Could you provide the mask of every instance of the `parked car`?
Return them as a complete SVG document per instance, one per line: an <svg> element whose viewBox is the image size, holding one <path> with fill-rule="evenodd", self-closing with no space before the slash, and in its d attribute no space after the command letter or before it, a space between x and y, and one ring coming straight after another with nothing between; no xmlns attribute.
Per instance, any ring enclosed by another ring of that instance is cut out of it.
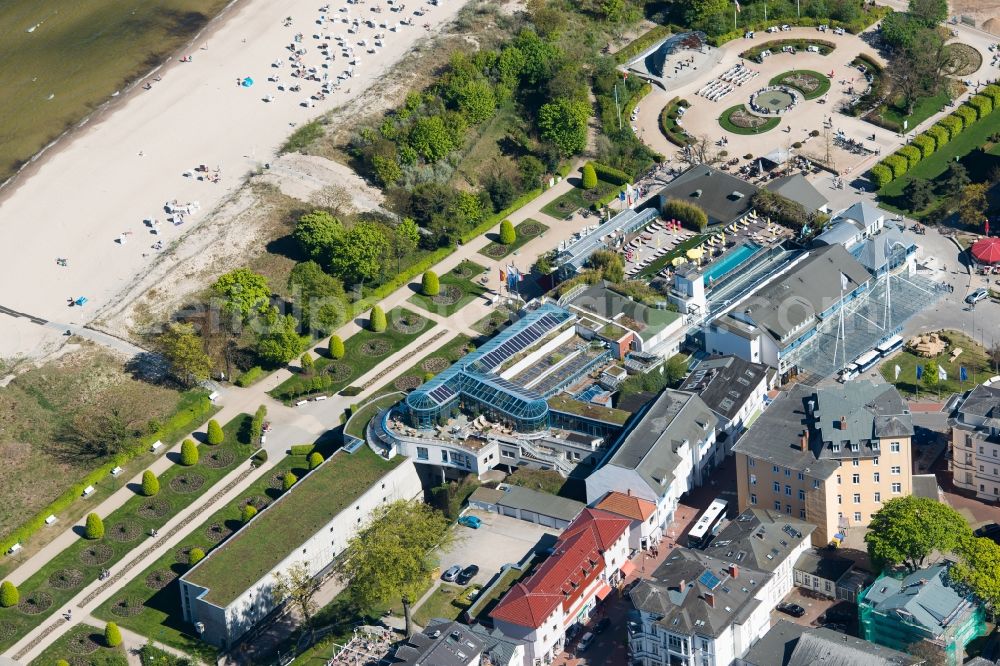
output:
<svg viewBox="0 0 1000 666"><path fill-rule="evenodd" d="M974 531L974 535L978 538L987 538L992 540L995 542L1000 543L1000 526L996 523L990 523L979 528Z"/></svg>
<svg viewBox="0 0 1000 666"><path fill-rule="evenodd" d="M595 636L593 632L586 632L580 639L577 645L576 651L579 653L587 650L593 641Z"/></svg>
<svg viewBox="0 0 1000 666"><path fill-rule="evenodd" d="M987 289L983 288L978 288L966 297L965 301L970 304L974 304L988 297L988 293Z"/></svg>
<svg viewBox="0 0 1000 666"><path fill-rule="evenodd" d="M795 617L802 617L805 613L805 609L801 606L797 604L782 602L777 605L777 610Z"/></svg>
<svg viewBox="0 0 1000 666"><path fill-rule="evenodd" d="M479 573L479 567L473 564L463 568L456 580L461 585L467 585L475 575Z"/></svg>
<svg viewBox="0 0 1000 666"><path fill-rule="evenodd" d="M463 568L459 565L453 565L446 570L441 576L442 580L449 582L454 582L461 573Z"/></svg>
<svg viewBox="0 0 1000 666"><path fill-rule="evenodd" d="M594 627L593 632L596 635L603 633L611 624L611 620L607 617L603 617Z"/></svg>
<svg viewBox="0 0 1000 666"><path fill-rule="evenodd" d="M458 523L464 526L468 527L472 529L478 529L481 525L481 519L475 516L470 515L466 515L459 518Z"/></svg>

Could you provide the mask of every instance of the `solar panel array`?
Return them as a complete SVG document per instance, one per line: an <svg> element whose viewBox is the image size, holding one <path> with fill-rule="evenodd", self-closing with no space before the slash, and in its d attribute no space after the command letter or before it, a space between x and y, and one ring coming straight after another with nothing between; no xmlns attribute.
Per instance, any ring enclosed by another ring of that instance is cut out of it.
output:
<svg viewBox="0 0 1000 666"><path fill-rule="evenodd" d="M430 392L430 395L437 404L443 404L456 394L447 384L442 384Z"/></svg>
<svg viewBox="0 0 1000 666"><path fill-rule="evenodd" d="M478 359L471 365L471 369L483 373L488 373L499 367L502 363L538 340L550 330L560 324L560 320L550 314L545 314L529 326Z"/></svg>
<svg viewBox="0 0 1000 666"><path fill-rule="evenodd" d="M705 570L698 579L698 582L711 590L713 590L720 585L721 581L711 570Z"/></svg>

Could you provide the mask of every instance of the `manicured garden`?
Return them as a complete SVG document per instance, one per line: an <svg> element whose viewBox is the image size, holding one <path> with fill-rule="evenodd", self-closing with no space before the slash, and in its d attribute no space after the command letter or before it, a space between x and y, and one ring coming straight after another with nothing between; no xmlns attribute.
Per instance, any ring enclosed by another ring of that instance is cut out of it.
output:
<svg viewBox="0 0 1000 666"><path fill-rule="evenodd" d="M820 97L829 91L831 84L830 79L824 74L811 70L792 70L773 77L770 81L770 85L783 85L793 88L801 93L806 100L811 100Z"/></svg>
<svg viewBox="0 0 1000 666"><path fill-rule="evenodd" d="M282 494L283 478L288 471L301 478L308 472L307 455L288 455L246 489L240 499L220 509L208 517L185 538L182 545L165 554L144 571L137 575L123 588L95 610L94 616L104 620L114 621L123 627L209 661L215 661L215 648L199 639L192 627L183 622L177 578L189 569L192 550L197 549L206 554L242 526L243 506L252 505L259 511L267 506Z"/></svg>
<svg viewBox="0 0 1000 666"><path fill-rule="evenodd" d="M473 300L481 296L488 291L487 287L478 281L485 268L478 264L467 260L462 262L452 270L439 277L439 293L433 296L429 296L419 292L408 299L410 303L430 312L446 317L459 310Z"/></svg>
<svg viewBox="0 0 1000 666"><path fill-rule="evenodd" d="M311 372L300 371L283 382L269 393L274 398L288 402L310 395L337 392L366 373L386 358L405 347L434 325L431 321L399 306L386 314L387 325L384 331L378 332L365 328L344 341L344 356L334 360L328 348L320 351Z"/></svg>
<svg viewBox="0 0 1000 666"><path fill-rule="evenodd" d="M74 666L126 666L129 662L122 646L108 647L104 634L104 629L81 623L61 635L37 657L30 662L28 666L53 666L60 660L64 660Z"/></svg>
<svg viewBox="0 0 1000 666"><path fill-rule="evenodd" d="M416 610L413 617L413 621L420 626L426 626L433 618L440 618L452 620L457 619L463 609L454 603L464 591L463 587L442 583Z"/></svg>
<svg viewBox="0 0 1000 666"><path fill-rule="evenodd" d="M516 251L522 246L548 230L547 226L533 219L526 219L513 228L516 235L514 242L509 244L502 243L498 237L483 248L479 253L492 259L500 259Z"/></svg>
<svg viewBox="0 0 1000 666"><path fill-rule="evenodd" d="M682 115L682 110L686 110L690 105L686 100L676 97L665 105L660 114L659 121L660 130L668 140L676 146L683 147L692 142L690 135L684 130L679 121Z"/></svg>
<svg viewBox="0 0 1000 666"><path fill-rule="evenodd" d="M742 135L754 135L769 131L780 125L780 116L765 117L754 114L743 104L738 104L725 110L719 117L719 124L727 131Z"/></svg>
<svg viewBox="0 0 1000 666"><path fill-rule="evenodd" d="M97 579L102 570L109 568L145 542L152 530L161 528L174 516L210 490L214 484L247 459L256 449L250 442L250 415L240 415L223 427L223 443L216 445L203 444L197 447L199 460L191 466L173 465L158 477L159 490L151 496L143 496L139 491L121 507L103 519L103 536L95 539L81 538L53 558L20 586L20 601L16 606L0 609L0 650L5 650L75 596L87 585Z"/></svg>
<svg viewBox="0 0 1000 666"><path fill-rule="evenodd" d="M596 187L589 190L583 188L581 184L574 187L569 191L542 207L541 212L553 218L560 220L567 219L579 210L590 208L599 200L618 191L621 187L610 182L599 179Z"/></svg>
<svg viewBox="0 0 1000 666"><path fill-rule="evenodd" d="M768 49L773 54L778 54L782 53L782 48L786 46L790 46L796 49L796 51L807 51L809 46L816 46L820 55L828 55L836 48L836 44L830 41L809 39L779 39L762 43L740 53L740 57L744 59L758 61L759 54Z"/></svg>
<svg viewBox="0 0 1000 666"><path fill-rule="evenodd" d="M436 375L449 367L467 353L475 349L469 337L460 333L437 350L426 355L391 381L387 382L372 393L369 398L395 392L412 390L427 380L429 375Z"/></svg>
<svg viewBox="0 0 1000 666"><path fill-rule="evenodd" d="M361 408L351 414L344 427L344 433L359 439L365 439L365 430L368 424L381 410L392 406L404 397L400 392L393 392L367 399Z"/></svg>
<svg viewBox="0 0 1000 666"><path fill-rule="evenodd" d="M891 357L880 365L879 370L888 383L894 384L901 393L912 396L919 395L928 398L947 395L967 390L974 385L974 380L981 381L995 374L983 347L963 333L955 331L946 331L942 333L950 341L943 353L936 357L930 358L922 357L905 350ZM922 381L918 383L916 377L916 366L925 366L932 361L947 371L948 379L937 382L934 386L930 387ZM968 380L963 383L960 378L960 367L966 367ZM957 348L962 348L962 353L952 362L950 352ZM899 379L895 380L895 368L898 364L900 368Z"/></svg>
<svg viewBox="0 0 1000 666"><path fill-rule="evenodd" d="M905 119L907 131L911 130L928 118L945 108L951 99L948 91L944 90L935 95L921 98L914 105L912 111L908 113L905 107L900 102L894 102L886 105L875 111L883 120L894 123L902 129Z"/></svg>

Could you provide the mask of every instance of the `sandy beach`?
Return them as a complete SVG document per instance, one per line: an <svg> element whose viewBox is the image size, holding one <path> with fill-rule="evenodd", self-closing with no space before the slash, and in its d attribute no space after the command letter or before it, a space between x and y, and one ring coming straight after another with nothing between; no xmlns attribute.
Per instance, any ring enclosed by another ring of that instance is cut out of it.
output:
<svg viewBox="0 0 1000 666"><path fill-rule="evenodd" d="M173 61L161 70L149 90L140 90L113 112L79 132L50 154L0 202L0 246L6 250L0 269L0 307L60 324L83 325L95 318L144 273L157 256L203 220L238 189L247 175L269 162L294 128L358 96L402 57L418 41L455 17L463 0L440 0L439 5L397 0L395 6L373 0L358 5L347 1L297 0L282 3L248 0L187 54L191 62ZM0 358L38 354L59 344L59 326L44 327L0 313ZM178 218L164 207L170 201L193 211ZM87 297L85 306L69 306L71 298ZM249 76L253 85L240 84Z"/></svg>

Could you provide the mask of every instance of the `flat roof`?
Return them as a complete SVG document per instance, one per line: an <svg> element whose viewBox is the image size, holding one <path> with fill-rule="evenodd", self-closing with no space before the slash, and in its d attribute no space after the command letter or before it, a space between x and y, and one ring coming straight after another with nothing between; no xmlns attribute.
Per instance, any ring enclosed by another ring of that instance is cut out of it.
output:
<svg viewBox="0 0 1000 666"><path fill-rule="evenodd" d="M559 393L547 399L548 406L551 410L568 413L595 420L607 422L623 426L631 416L631 413L620 409L606 407L592 403L583 402L572 397L565 393Z"/></svg>
<svg viewBox="0 0 1000 666"><path fill-rule="evenodd" d="M759 190L755 185L707 165L697 165L690 168L661 189L659 193L661 204L667 200L674 199L695 204L704 210L709 219L709 225L727 224L743 216L752 208L751 199Z"/></svg>
<svg viewBox="0 0 1000 666"><path fill-rule="evenodd" d="M578 501L516 485L501 484L500 488L502 496L496 501L496 505L525 510L568 521L573 521L585 507L584 503Z"/></svg>
<svg viewBox="0 0 1000 666"><path fill-rule="evenodd" d="M204 600L224 608L274 568L294 550L303 544L385 475L407 459L401 455L386 461L365 446L350 455L341 450L297 483L228 540L210 552L207 557L183 577L188 582L208 588Z"/></svg>

